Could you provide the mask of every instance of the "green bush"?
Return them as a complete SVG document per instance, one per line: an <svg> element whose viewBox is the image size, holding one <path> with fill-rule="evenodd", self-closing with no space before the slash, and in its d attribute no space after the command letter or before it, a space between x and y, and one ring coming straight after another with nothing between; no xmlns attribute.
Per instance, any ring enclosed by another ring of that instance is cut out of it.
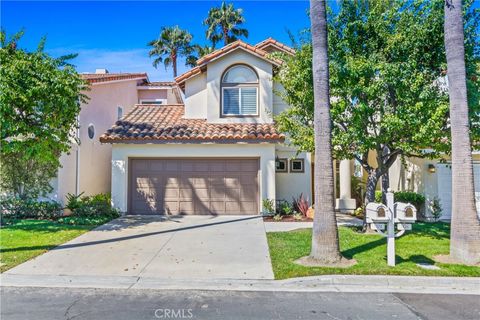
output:
<svg viewBox="0 0 480 320"><path fill-rule="evenodd" d="M40 201L36 199L24 199L12 196L0 196L0 218L3 222L4 219L53 219L62 216L63 212L62 206L58 202L52 201Z"/></svg>
<svg viewBox="0 0 480 320"><path fill-rule="evenodd" d="M397 191L399 192L394 192L394 196L395 202L401 202L410 203L414 205L417 209L418 211L422 210L423 207L425 203L425 197L421 194L411 191ZM376 191L375 194L375 202L377 202L381 203L382 201L382 191Z"/></svg>
<svg viewBox="0 0 480 320"><path fill-rule="evenodd" d="M104 217L110 219L119 217L119 213L116 209L111 206L111 199L110 195L106 194L99 194L91 196L82 196L82 194L77 196L69 194L67 196L67 206L72 212L72 217L79 217L92 219L98 217ZM73 219L62 219L66 221Z"/></svg>
<svg viewBox="0 0 480 320"><path fill-rule="evenodd" d="M282 215L292 215L293 213L293 208L291 204L288 201L284 200L277 200L276 209L276 213Z"/></svg>

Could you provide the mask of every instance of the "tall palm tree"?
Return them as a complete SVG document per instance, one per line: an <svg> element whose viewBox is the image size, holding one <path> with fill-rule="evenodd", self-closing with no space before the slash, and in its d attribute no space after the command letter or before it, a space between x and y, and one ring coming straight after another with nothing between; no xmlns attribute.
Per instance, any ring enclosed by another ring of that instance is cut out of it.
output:
<svg viewBox="0 0 480 320"><path fill-rule="evenodd" d="M474 177L471 150L471 142L469 134L469 124L467 94L463 19L462 0L445 0L444 11L445 15L444 30L447 64L447 70L449 93L452 146L452 211L450 257L455 260L465 263L480 263L480 222L475 208L474 187Z"/></svg>
<svg viewBox="0 0 480 320"><path fill-rule="evenodd" d="M188 31L180 29L178 25L171 27L162 27L159 38L148 43L152 48L149 53L149 57L155 57L152 65L156 68L162 62L167 70L168 66L173 66L173 76L177 77L177 61L180 56L184 56L188 59L194 49L191 44L192 36Z"/></svg>
<svg viewBox="0 0 480 320"><path fill-rule="evenodd" d="M203 24L207 26L206 36L212 43L213 47L215 47L216 43L223 40L225 45L226 45L236 40L241 36L248 37L248 30L238 26L245 22L245 18L243 16L243 10L234 8L233 4L227 4L223 1L220 7L214 7L209 10L208 17L204 20Z"/></svg>
<svg viewBox="0 0 480 320"><path fill-rule="evenodd" d="M206 55L211 53L215 50L213 46L203 45L205 46L199 45L193 45L192 48L192 52L188 57L187 55L186 64L187 66L194 67L196 66L196 61Z"/></svg>
<svg viewBox="0 0 480 320"><path fill-rule="evenodd" d="M310 258L322 263L331 264L339 262L342 258L339 249L339 241L335 210L333 166L331 147L331 122L329 96L329 70L326 7L325 0L310 0L310 12L313 54L314 115L315 147L314 179L315 210Z"/></svg>

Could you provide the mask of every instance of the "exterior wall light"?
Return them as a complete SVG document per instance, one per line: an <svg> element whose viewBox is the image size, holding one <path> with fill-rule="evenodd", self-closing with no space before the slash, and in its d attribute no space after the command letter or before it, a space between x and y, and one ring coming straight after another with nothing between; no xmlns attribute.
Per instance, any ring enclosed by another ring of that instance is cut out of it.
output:
<svg viewBox="0 0 480 320"><path fill-rule="evenodd" d="M432 164L429 164L428 167L428 172L433 173L437 172L436 171L436 167Z"/></svg>

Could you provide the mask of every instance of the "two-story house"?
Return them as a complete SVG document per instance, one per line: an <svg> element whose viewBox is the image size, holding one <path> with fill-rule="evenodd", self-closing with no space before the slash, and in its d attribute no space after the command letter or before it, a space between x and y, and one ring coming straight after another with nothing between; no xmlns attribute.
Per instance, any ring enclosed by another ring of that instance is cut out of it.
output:
<svg viewBox="0 0 480 320"><path fill-rule="evenodd" d="M198 60L197 66L174 80L184 93L184 103L160 105L141 102L100 137L100 143L111 144L112 160L112 197L114 205L124 212L140 214L258 214L262 209L262 201L266 199L291 199L301 194L311 199L311 155L306 153L297 154L296 150L284 145L285 136L276 130L272 117L285 109L286 105L274 93L273 73L282 62L268 54L272 51L279 50L290 53L294 50L271 39L254 46L237 41Z"/></svg>

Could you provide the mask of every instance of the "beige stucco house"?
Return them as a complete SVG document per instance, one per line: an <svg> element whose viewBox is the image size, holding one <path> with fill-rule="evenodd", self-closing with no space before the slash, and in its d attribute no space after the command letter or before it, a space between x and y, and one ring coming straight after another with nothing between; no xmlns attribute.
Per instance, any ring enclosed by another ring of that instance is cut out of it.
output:
<svg viewBox="0 0 480 320"><path fill-rule="evenodd" d="M103 70L83 76L91 83L90 101L82 107L79 119L81 145L73 145L71 154L62 156L62 165L55 183L54 197L63 202L67 193L95 194L101 192L111 192L113 205L125 213L138 214L258 214L263 210L262 203L265 199L290 201L301 194L312 200L312 155L288 146L288 138L276 130L273 118L288 107L276 93L282 87L273 81L273 76L281 62L268 53L276 51L293 54L293 49L270 38L253 46L238 40L198 60L197 66L176 78L174 82L150 82L146 74L111 74ZM445 219L450 218L451 174L448 164L423 159L407 159L406 167L398 160L390 170L390 185L393 190L411 190L425 194L427 201L439 196L443 206ZM334 161L336 183L338 187L337 210L351 212L358 204L352 197L352 176L366 178L360 167L350 160ZM480 154L474 154L476 183L480 183Z"/></svg>

